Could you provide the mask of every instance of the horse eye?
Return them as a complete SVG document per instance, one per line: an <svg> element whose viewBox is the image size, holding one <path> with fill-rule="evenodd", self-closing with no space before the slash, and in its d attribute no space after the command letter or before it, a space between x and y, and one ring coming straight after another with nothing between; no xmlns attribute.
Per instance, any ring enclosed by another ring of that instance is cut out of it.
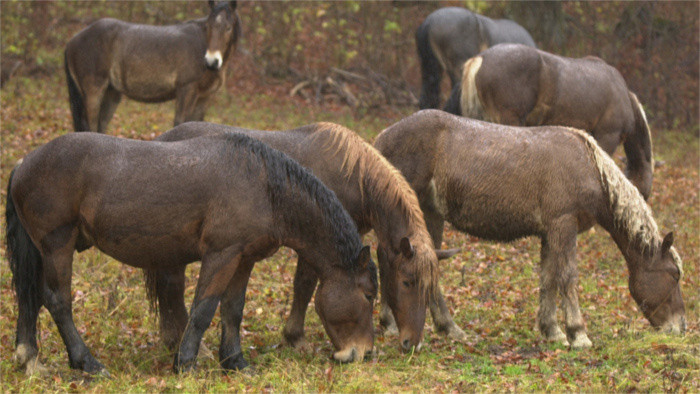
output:
<svg viewBox="0 0 700 394"><path fill-rule="evenodd" d="M409 287L411 287L413 283L412 281L404 281L402 282L404 286Z"/></svg>
<svg viewBox="0 0 700 394"><path fill-rule="evenodd" d="M370 294L366 294L365 297L371 304L373 301L373 296Z"/></svg>

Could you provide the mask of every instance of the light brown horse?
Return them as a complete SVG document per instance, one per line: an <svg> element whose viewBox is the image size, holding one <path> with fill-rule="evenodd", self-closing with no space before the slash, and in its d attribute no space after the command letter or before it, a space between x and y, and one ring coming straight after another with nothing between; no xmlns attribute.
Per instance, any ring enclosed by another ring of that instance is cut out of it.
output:
<svg viewBox="0 0 700 394"><path fill-rule="evenodd" d="M71 367L93 373L103 371L105 367L91 354L74 325L72 314L71 280L73 253L94 246L123 263L149 270L160 270L182 275L188 263L202 261L189 319L184 312L184 330L174 362L175 371L192 368L203 335L221 301L222 332L219 359L223 369L239 369L248 365L242 354L239 331L248 280L255 262L272 255L282 244L296 250L305 269L314 271L320 283L316 293L316 311L336 350L332 357L344 362L362 359L373 347L372 309L377 290L376 268L370 258L369 247L363 247L356 226L333 193L305 169L285 155L249 137L233 133L217 139L201 138L169 143L122 139L95 133L71 133L55 139L27 155L10 176L6 214L7 247L19 308L17 327L17 357L29 373L40 369L36 339L38 314L42 305L48 308L66 346Z"/></svg>
<svg viewBox="0 0 700 394"><path fill-rule="evenodd" d="M425 225L416 195L400 173L369 144L351 130L333 123L317 123L286 131L268 131L252 130L201 122L189 122L178 126L157 138L161 141L177 141L204 135L224 137L231 132L247 135L287 154L312 172L334 192L356 224L361 235L374 229L378 239L378 258L381 278L382 310L380 320L383 325L399 330L399 341L402 349L407 350L420 346L425 319L426 297L435 292L430 304L437 331L456 339L463 339L465 333L454 324L437 284L437 259L452 256L457 250L435 250ZM295 347L304 346L304 323L306 310L318 279L300 257L294 281L294 297L289 318L283 332L286 341ZM161 331L166 344L177 338L182 328L172 324L179 319L171 319L170 314L184 314L184 304L181 300L174 306L172 300L182 299L184 276L164 278L168 272L146 272L160 303L170 307L161 309ZM170 290L157 287L158 283L179 283Z"/></svg>
<svg viewBox="0 0 700 394"><path fill-rule="evenodd" d="M653 170L652 141L650 131L643 108L635 95L628 88L621 74L613 67L596 57L588 57L577 59L557 56L528 46L512 44L501 44L484 51L464 64L461 89L455 89L445 109L450 113L507 125L524 126L555 125L568 126L587 131L593 136L604 151L612 155L618 145L623 144L627 160L626 174L647 200L651 194Z"/></svg>
<svg viewBox="0 0 700 394"><path fill-rule="evenodd" d="M539 328L548 339L567 341L575 348L591 346L579 308L577 290L576 235L598 223L610 234L628 263L630 293L651 325L676 332L685 330L685 311L680 289L682 262L672 245L673 235L660 236L651 211L639 192L624 176L612 160L587 133L573 129L553 126L524 128L500 125L454 116L441 111L423 110L389 127L378 136L374 145L387 159L401 171L418 195L428 227L435 243L440 244L445 219L461 231L489 240L508 242L526 236L538 236L542 242L541 254ZM566 336L555 321L557 292L562 296L566 325Z"/></svg>
<svg viewBox="0 0 700 394"><path fill-rule="evenodd" d="M226 65L235 49L240 33L240 20L236 10L236 1L215 3L209 0L210 10L208 17L168 26L157 26L134 24L110 18L98 20L74 36L68 43L65 50L65 70L75 131L89 131L104 132L120 101L122 94L133 100L144 102L162 102L176 99L174 125L191 120L203 120L209 100L224 83Z"/></svg>

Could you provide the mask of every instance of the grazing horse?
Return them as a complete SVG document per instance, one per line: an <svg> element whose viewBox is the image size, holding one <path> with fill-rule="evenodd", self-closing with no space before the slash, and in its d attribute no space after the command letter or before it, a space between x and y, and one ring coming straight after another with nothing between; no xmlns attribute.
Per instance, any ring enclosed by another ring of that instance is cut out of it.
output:
<svg viewBox="0 0 700 394"><path fill-rule="evenodd" d="M430 236L426 228L416 195L400 173L370 145L351 130L333 123L317 123L282 132L251 130L202 122L189 122L178 126L157 138L161 141L177 141L206 135L222 139L231 132L245 134L285 153L311 171L334 192L356 224L361 235L374 229L378 239L378 256L382 293L382 312L380 318L383 325L399 330L399 341L403 351L420 346L425 319L426 296L435 293L435 297L430 297L431 310L437 330L457 340L466 336L455 324L439 291L437 259L452 256L457 250L435 250ZM157 294L159 304L173 305L172 299L178 299L178 308L161 308L161 332L166 345L178 339L185 326L173 327L178 320L169 315L184 315L184 303L181 299L184 286L184 274L168 278L168 271L146 271L147 281L150 285L150 294ZM285 340L294 347L304 346L304 323L306 310L317 282L317 278L300 256L294 281L294 297L289 318L283 332ZM161 288L158 283L177 283L179 285Z"/></svg>
<svg viewBox="0 0 700 394"><path fill-rule="evenodd" d="M123 94L131 99L142 102L162 102L176 99L174 125L191 120L203 120L209 100L224 83L225 75L225 66L234 50L240 34L240 23L235 1L217 3L209 1L211 11L208 17L168 26L157 26L134 24L108 18L98 20L80 32L69 41L65 50L65 68L71 109L75 131L88 131L105 132Z"/></svg>
<svg viewBox="0 0 700 394"><path fill-rule="evenodd" d="M423 110L389 127L378 136L374 145L386 158L400 170L417 193L433 240L439 244L445 219L461 231L488 240L507 242L533 234L541 239L540 302L537 322L541 331L549 340L568 341L574 349L591 346L578 305L576 254L576 235L598 223L610 234L627 262L630 293L651 325L677 332L685 330L685 311L680 289L682 262L673 245L673 235L660 236L650 208L639 193L609 157L587 133L575 129L553 126L524 128L500 125L458 117L436 110ZM555 321L557 292L562 296L566 325L565 335Z"/></svg>
<svg viewBox="0 0 700 394"><path fill-rule="evenodd" d="M440 108L440 87L443 71L447 73L451 81L451 87L458 85L462 75L462 67L465 61L485 49L500 43L519 43L535 47L535 43L530 35L522 26L508 19L500 19L496 20L474 13L464 8L452 7L438 9L430 14L418 28L415 37L422 75L422 90L419 103L421 109L434 108Z"/></svg>
<svg viewBox="0 0 700 394"><path fill-rule="evenodd" d="M445 111L450 113L507 125L524 126L557 125L568 126L588 131L606 153L612 154L619 144L623 144L627 160L626 174L647 200L651 193L653 173L652 143L650 131L643 108L637 98L628 88L621 74L613 67L596 57L588 57L577 59L562 57L522 45L502 44L489 49L468 61L465 65L461 88L455 88Z"/></svg>
<svg viewBox="0 0 700 394"><path fill-rule="evenodd" d="M192 368L201 339L221 301L222 333L219 356L223 369L239 369L248 365L241 352L239 331L247 283L254 263L273 254L282 245L293 248L320 280L314 305L335 349L334 359L345 362L362 359L373 347L372 309L377 290L376 268L370 258L369 247L363 247L355 225L333 193L305 169L285 155L249 137L232 133L221 139L202 138L170 143L127 140L94 133L69 133L31 152L10 176L6 214L9 259L19 306L16 355L30 370L38 368L36 334L37 315L42 304L48 308L65 343L71 367L90 372L102 371L105 367L93 357L74 326L71 307L71 278L73 253L94 246L123 263L150 270L164 270L181 274L189 263L201 260L201 268L189 317L173 363L176 371Z"/></svg>

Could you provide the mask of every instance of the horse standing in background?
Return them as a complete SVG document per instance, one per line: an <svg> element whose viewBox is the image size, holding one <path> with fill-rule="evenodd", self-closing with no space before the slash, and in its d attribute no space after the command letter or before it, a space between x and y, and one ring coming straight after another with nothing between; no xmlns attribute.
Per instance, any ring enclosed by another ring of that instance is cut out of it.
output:
<svg viewBox="0 0 700 394"><path fill-rule="evenodd" d="M400 173L374 148L351 130L336 124L322 122L284 131L270 131L252 130L201 122L189 122L178 126L158 137L158 141L177 141L204 136L220 139L233 132L249 136L285 153L309 170L334 192L356 224L361 235L374 230L378 240L377 254L379 263L382 307L380 322L390 329L398 329L400 348L405 351L420 347L428 302L437 331L457 341L466 337L453 320L438 287L438 260L453 255L458 250L435 250L430 236L426 228L416 195ZM184 327L185 319L172 317L187 315L182 298L185 282L184 272L174 276L165 271L146 271L150 294L157 294L159 304L169 306L159 308L162 336L166 344L178 339ZM317 277L300 256L294 280L294 295L291 311L283 332L285 341L295 347L305 346L304 325L306 310L317 282Z"/></svg>
<svg viewBox="0 0 700 394"><path fill-rule="evenodd" d="M221 139L202 138L170 143L130 140L93 133L71 133L55 139L27 155L12 172L8 186L6 214L7 250L18 302L16 357L29 373L44 369L38 361L37 319L41 305L46 306L56 324L67 349L70 366L91 373L104 371L104 367L90 352L76 328L72 316L71 276L74 252L94 246L115 259L135 267L184 274L187 263L202 261L189 318L185 312L185 327L174 362L176 372L193 367L201 340L221 301L222 331L219 358L223 369L239 369L248 365L242 354L239 333L248 282L254 263L275 253L280 246L291 247L319 278L315 307L336 351L332 358L344 362L360 360L373 348L372 310L377 290L376 268L370 258L369 247L363 247L356 226L333 193L305 169L285 155L249 137L232 133Z"/></svg>
<svg viewBox="0 0 700 394"><path fill-rule="evenodd" d="M463 8L453 7L439 9L430 14L418 28L415 37L420 63L422 79L422 88L419 104L421 109L440 108L440 84L443 72L447 72L453 88L458 85L462 75L462 67L465 61L487 48L500 43L519 43L535 47L535 43L530 35L522 26L508 19L499 19L495 20L472 12Z"/></svg>
<svg viewBox="0 0 700 394"><path fill-rule="evenodd" d="M619 144L623 144L627 160L626 175L647 200L651 193L654 167L651 134L644 111L636 95L629 91L622 75L613 67L596 57L588 57L577 59L557 56L531 47L513 44L502 44L484 51L465 63L461 85L455 88L445 108L450 113L507 125L524 126L557 125L568 126L587 131L593 136L604 151L612 155Z"/></svg>
<svg viewBox="0 0 700 394"><path fill-rule="evenodd" d="M445 219L461 231L488 240L507 242L533 235L541 238L540 307L537 320L540 330L549 340L566 341L574 348L591 347L578 303L576 255L576 235L598 223L610 234L627 262L630 293L651 325L675 332L685 331L685 310L680 288L682 262L673 245L673 233L661 237L649 206L612 160L587 133L575 129L552 126L523 128L495 124L454 116L438 110L424 110L402 120L381 132L373 144L389 161L401 171L418 195L427 225L435 244L440 244ZM561 295L566 324L565 335L556 322L557 294Z"/></svg>
<svg viewBox="0 0 700 394"><path fill-rule="evenodd" d="M240 35L240 19L236 11L236 1L216 3L209 1L211 11L208 17L168 26L157 26L134 24L110 18L100 19L77 34L68 43L65 50L65 68L71 109L75 131L88 131L105 132L123 94L134 100L144 102L162 102L176 99L174 125L191 120L203 120L209 100L225 81L225 67L233 52Z"/></svg>

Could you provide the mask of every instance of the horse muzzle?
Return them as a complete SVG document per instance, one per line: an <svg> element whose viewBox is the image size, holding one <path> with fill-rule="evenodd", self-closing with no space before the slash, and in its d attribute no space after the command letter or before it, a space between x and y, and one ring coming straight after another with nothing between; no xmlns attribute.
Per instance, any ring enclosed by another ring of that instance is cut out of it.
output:
<svg viewBox="0 0 700 394"><path fill-rule="evenodd" d="M664 324L661 328L661 330L669 333L678 335L679 334L685 334L687 326L685 316L681 315L676 315Z"/></svg>
<svg viewBox="0 0 700 394"><path fill-rule="evenodd" d="M205 54L205 63L208 69L215 71L220 69L223 64L223 60L222 56L221 51L211 51L207 50Z"/></svg>
<svg viewBox="0 0 700 394"><path fill-rule="evenodd" d="M339 351L338 351L333 354L333 359L339 362L343 363L347 363L358 362L370 356L372 351L372 347L367 348L363 346L351 346Z"/></svg>

